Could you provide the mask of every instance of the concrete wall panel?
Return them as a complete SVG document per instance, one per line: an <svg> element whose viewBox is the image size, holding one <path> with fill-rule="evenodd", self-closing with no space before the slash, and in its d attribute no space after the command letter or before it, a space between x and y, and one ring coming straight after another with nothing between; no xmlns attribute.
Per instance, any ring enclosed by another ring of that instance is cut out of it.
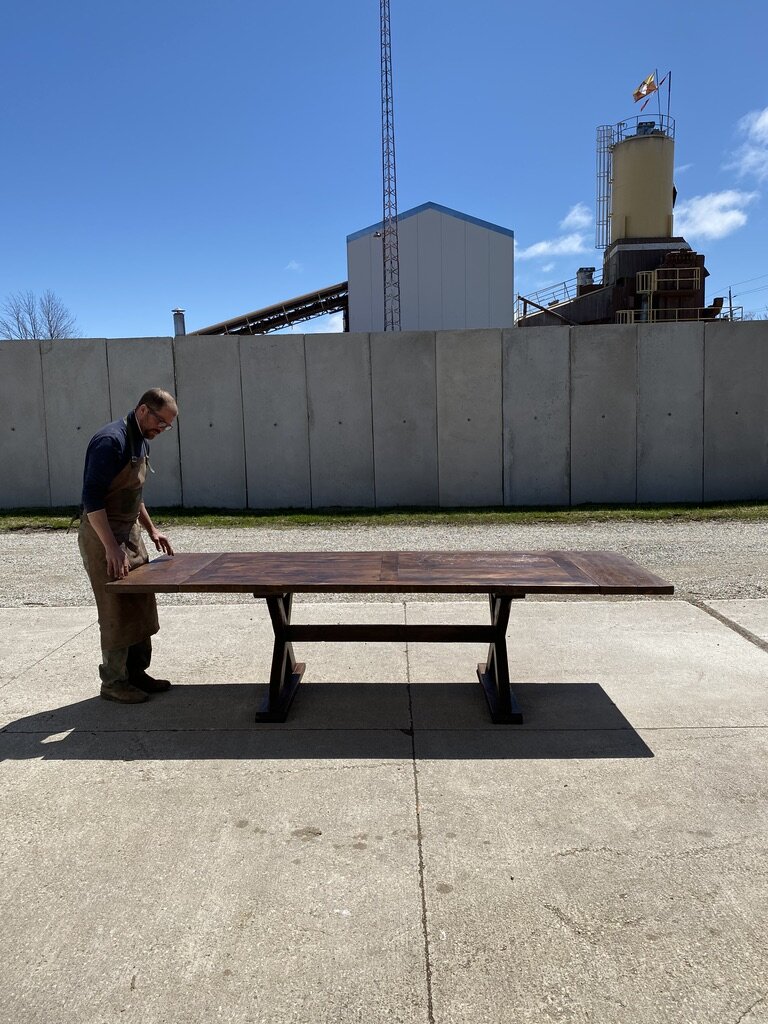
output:
<svg viewBox="0 0 768 1024"><path fill-rule="evenodd" d="M50 495L40 345L38 341L0 341L0 508L49 507Z"/></svg>
<svg viewBox="0 0 768 1024"><path fill-rule="evenodd" d="M374 461L377 505L384 507L406 505L436 506L439 500L438 479L435 356L435 335L431 332L388 332L371 334L371 358L373 406Z"/></svg>
<svg viewBox="0 0 768 1024"><path fill-rule="evenodd" d="M571 328L571 500L574 505L593 502L610 503L633 503L636 499L637 333L634 327L606 325Z"/></svg>
<svg viewBox="0 0 768 1024"><path fill-rule="evenodd" d="M133 339L111 339L107 341L107 354L111 405L114 419L124 415L134 408L142 394L151 387L160 387L175 395L175 376L172 338L168 337ZM177 423L173 430L165 432L151 442L150 462L153 472L148 473L144 490L145 503L149 507L177 506L182 503L180 471L179 433Z"/></svg>
<svg viewBox="0 0 768 1024"><path fill-rule="evenodd" d="M312 503L311 492L304 342L304 336L263 335L240 338L240 353L245 431L245 447L249 506L255 508L310 508Z"/></svg>
<svg viewBox="0 0 768 1024"><path fill-rule="evenodd" d="M751 323L716 322L705 326L704 431L704 501L726 500L765 499L768 493L768 323L756 321Z"/></svg>
<svg viewBox="0 0 768 1024"><path fill-rule="evenodd" d="M99 428L113 419L110 401L105 339L58 340L41 341L42 369L46 416L51 492L51 501L54 506L79 504L81 500L84 458L89 439Z"/></svg>
<svg viewBox="0 0 768 1024"><path fill-rule="evenodd" d="M509 505L568 505L570 498L570 432L569 327L543 327L510 329L503 332L504 504Z"/></svg>
<svg viewBox="0 0 768 1024"><path fill-rule="evenodd" d="M702 500L704 324L682 324L638 325L637 485L637 501L654 503L669 502L698 502Z"/></svg>
<svg viewBox="0 0 768 1024"><path fill-rule="evenodd" d="M373 456L370 349L368 334L305 335L305 345L312 476L312 501L314 507L339 506L371 507L375 505Z"/></svg>
<svg viewBox="0 0 768 1024"><path fill-rule="evenodd" d="M501 331L441 331L436 337L439 480L440 506L462 506L501 505L503 501L502 448L502 382Z"/></svg>
<svg viewBox="0 0 768 1024"><path fill-rule="evenodd" d="M242 508L247 506L242 402L238 337L210 337L190 335L174 339L174 345L178 401L180 406L179 429L183 499L185 506Z"/></svg>

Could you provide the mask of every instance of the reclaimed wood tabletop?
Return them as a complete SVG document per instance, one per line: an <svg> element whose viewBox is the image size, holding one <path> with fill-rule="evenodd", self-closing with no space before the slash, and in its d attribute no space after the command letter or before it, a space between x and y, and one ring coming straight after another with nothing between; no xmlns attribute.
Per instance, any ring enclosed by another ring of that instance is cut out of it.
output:
<svg viewBox="0 0 768 1024"><path fill-rule="evenodd" d="M302 552L180 553L172 557L162 556L132 571L126 578L107 584L111 590L135 593L149 592L258 593L326 593L347 592L492 593L515 595L540 593L673 594L673 586L624 556L612 552L592 551L378 551L314 551Z"/></svg>

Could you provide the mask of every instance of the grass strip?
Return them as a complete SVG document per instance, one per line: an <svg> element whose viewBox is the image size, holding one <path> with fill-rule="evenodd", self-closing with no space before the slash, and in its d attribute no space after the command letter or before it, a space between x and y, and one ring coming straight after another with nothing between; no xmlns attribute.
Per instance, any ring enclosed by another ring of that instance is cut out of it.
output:
<svg viewBox="0 0 768 1024"><path fill-rule="evenodd" d="M410 508L382 509L246 510L171 507L152 509L155 523L164 527L181 526L204 528L267 528L272 529L319 528L368 525L373 526L455 526L595 523L657 521L675 522L750 521L768 520L768 503L757 502L656 505L584 505L575 507L438 509ZM0 532L67 530L77 510L72 508L0 510Z"/></svg>

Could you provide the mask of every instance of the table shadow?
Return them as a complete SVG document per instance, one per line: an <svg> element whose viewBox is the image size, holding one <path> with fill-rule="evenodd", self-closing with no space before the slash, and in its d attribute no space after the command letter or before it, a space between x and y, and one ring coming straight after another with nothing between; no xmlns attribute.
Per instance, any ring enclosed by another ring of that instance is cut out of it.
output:
<svg viewBox="0 0 768 1024"><path fill-rule="evenodd" d="M433 683L403 684L375 683L303 683L286 724L256 724L253 713L267 690L263 685L232 683L179 685L141 705L124 706L93 698L31 714L7 724L0 734L0 760L76 760L339 759L424 758L435 759L636 758L654 755L600 684L587 682L513 685L525 718L523 725L493 725L479 684Z"/></svg>

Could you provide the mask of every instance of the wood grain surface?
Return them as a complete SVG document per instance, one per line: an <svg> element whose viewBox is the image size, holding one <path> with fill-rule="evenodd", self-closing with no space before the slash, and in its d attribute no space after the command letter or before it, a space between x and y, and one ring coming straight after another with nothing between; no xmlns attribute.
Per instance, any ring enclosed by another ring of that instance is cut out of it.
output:
<svg viewBox="0 0 768 1024"><path fill-rule="evenodd" d="M278 594L286 593L383 592L418 593L493 593L517 596L536 593L671 594L675 587L624 556L610 552L521 551L443 552L337 552L318 551L312 552L261 552L216 554L180 553L172 557L163 556L131 572L127 578L107 585L117 593L177 592Z"/></svg>

